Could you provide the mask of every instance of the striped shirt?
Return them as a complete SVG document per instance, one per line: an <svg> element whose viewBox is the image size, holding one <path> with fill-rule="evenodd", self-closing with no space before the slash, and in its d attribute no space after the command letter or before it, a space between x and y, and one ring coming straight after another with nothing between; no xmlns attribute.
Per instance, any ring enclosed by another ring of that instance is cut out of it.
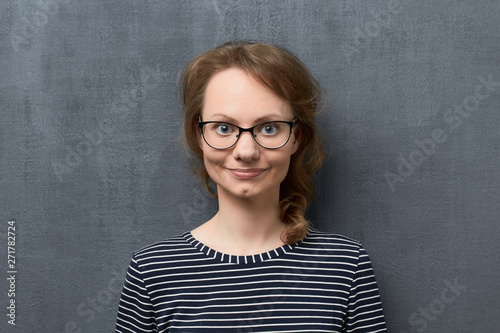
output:
<svg viewBox="0 0 500 333"><path fill-rule="evenodd" d="M190 232L153 244L134 253L127 274L119 305L116 332L299 332L387 332L379 292L369 257L360 243L344 236L326 233L311 229L302 241L292 245L284 245L268 252L246 256L230 255L217 252L194 239Z"/></svg>

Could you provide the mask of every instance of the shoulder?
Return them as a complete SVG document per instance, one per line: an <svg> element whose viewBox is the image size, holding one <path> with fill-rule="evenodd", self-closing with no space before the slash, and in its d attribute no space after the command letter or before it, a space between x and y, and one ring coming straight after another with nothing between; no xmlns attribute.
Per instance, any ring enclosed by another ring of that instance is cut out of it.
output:
<svg viewBox="0 0 500 333"><path fill-rule="evenodd" d="M330 248L349 248L358 250L362 249L362 244L358 241L349 237L339 234L328 232L324 232L317 229L311 227L307 235L302 242L310 245L315 247Z"/></svg>
<svg viewBox="0 0 500 333"><path fill-rule="evenodd" d="M371 263L370 258L363 246L359 241L343 235L334 233L324 232L311 228L309 232L302 242L301 246L305 252L309 253L318 258L329 261L330 263L345 264L355 270L362 270L367 269L367 271L371 270Z"/></svg>
<svg viewBox="0 0 500 333"><path fill-rule="evenodd" d="M166 261L177 259L192 252L193 248L189 242L189 231L181 234L158 241L148 245L138 250L133 253L133 258L139 265L159 260Z"/></svg>

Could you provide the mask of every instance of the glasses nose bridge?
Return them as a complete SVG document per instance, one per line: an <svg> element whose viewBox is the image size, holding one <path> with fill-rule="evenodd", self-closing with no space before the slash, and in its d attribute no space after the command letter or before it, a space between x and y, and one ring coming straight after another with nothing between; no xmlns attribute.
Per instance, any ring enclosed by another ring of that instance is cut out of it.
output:
<svg viewBox="0 0 500 333"><path fill-rule="evenodd" d="M245 132L249 132L252 136L253 137L255 138L255 133L254 135L253 131L255 127L254 125L254 127L246 128L238 127L239 132L238 135L239 138L241 134Z"/></svg>
<svg viewBox="0 0 500 333"><path fill-rule="evenodd" d="M237 139L235 143L236 144L239 140L241 136L244 132L249 132L255 142L258 144L258 143L256 140L256 136L253 131L256 127L256 126L248 128L244 128L237 126L239 133L238 131Z"/></svg>

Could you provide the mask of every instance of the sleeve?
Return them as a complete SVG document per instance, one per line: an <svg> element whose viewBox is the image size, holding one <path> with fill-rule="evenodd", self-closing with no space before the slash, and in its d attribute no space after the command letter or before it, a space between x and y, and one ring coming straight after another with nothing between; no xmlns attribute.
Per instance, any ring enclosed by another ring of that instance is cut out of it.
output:
<svg viewBox="0 0 500 333"><path fill-rule="evenodd" d="M368 333L383 332L387 332L380 295L377 285L370 259L364 248L360 245L358 257L358 263L353 278L348 302L347 315L344 322L343 332Z"/></svg>
<svg viewBox="0 0 500 333"><path fill-rule="evenodd" d="M153 306L142 276L140 268L134 255L129 265L124 285L120 299L117 317L116 328L117 333L157 332Z"/></svg>

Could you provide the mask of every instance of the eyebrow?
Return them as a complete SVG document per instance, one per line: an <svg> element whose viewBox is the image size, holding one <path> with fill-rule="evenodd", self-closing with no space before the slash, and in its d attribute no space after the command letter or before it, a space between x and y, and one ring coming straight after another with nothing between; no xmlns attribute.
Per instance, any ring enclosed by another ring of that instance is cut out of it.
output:
<svg viewBox="0 0 500 333"><path fill-rule="evenodd" d="M281 120L282 116L283 115L277 114L269 114L257 118L253 121L257 124L262 122L273 121L277 121ZM238 121L236 119L221 113L216 113L211 116L211 120L214 117L219 117L223 118L229 122L233 123ZM283 121L287 121L286 119Z"/></svg>

